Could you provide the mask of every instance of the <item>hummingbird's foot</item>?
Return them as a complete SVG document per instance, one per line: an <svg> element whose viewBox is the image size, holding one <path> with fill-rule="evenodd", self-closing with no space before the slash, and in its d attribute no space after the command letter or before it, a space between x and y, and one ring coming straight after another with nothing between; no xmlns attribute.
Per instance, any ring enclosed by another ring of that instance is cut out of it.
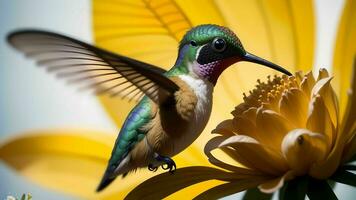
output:
<svg viewBox="0 0 356 200"><path fill-rule="evenodd" d="M149 164L148 167L149 170L153 172L156 172L158 168L158 166L154 166L153 164Z"/></svg>
<svg viewBox="0 0 356 200"><path fill-rule="evenodd" d="M176 170L176 165L174 161L169 157L158 155L157 157L156 155L156 160L163 163L162 166L161 164L162 169L166 170L170 170L168 171L172 173Z"/></svg>

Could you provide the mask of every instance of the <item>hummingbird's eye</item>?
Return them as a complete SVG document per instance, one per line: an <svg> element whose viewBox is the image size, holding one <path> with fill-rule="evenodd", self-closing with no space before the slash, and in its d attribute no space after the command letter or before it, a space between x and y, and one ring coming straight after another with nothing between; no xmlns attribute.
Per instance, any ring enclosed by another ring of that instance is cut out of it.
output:
<svg viewBox="0 0 356 200"><path fill-rule="evenodd" d="M217 51L218 52L223 52L226 48L226 43L224 39L220 38L215 38L212 43L212 46L213 50Z"/></svg>
<svg viewBox="0 0 356 200"><path fill-rule="evenodd" d="M190 45L196 47L197 45L197 44L193 39L191 42L190 40Z"/></svg>

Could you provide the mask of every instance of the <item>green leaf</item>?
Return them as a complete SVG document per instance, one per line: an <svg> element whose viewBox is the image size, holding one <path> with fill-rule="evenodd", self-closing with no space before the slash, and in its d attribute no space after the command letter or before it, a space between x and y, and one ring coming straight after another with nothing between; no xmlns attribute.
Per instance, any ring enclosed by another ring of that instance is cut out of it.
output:
<svg viewBox="0 0 356 200"><path fill-rule="evenodd" d="M205 191L197 196L192 199L194 200L200 200L213 199L217 199L243 191L249 188L254 188L261 183L265 181L264 179L241 179L243 180L238 180L231 182L230 182L216 186Z"/></svg>
<svg viewBox="0 0 356 200"><path fill-rule="evenodd" d="M347 161L347 163L350 163L356 161L356 154L352 156L350 160Z"/></svg>
<svg viewBox="0 0 356 200"><path fill-rule="evenodd" d="M26 200L26 195L24 193L21 197L21 200Z"/></svg>
<svg viewBox="0 0 356 200"><path fill-rule="evenodd" d="M327 182L332 189L334 189L336 185L336 182L330 179L328 180L327 181Z"/></svg>
<svg viewBox="0 0 356 200"><path fill-rule="evenodd" d="M272 198L273 194L274 193L270 194L269 194L261 192L258 188L255 188L247 190L243 198L243 200L270 200Z"/></svg>
<svg viewBox="0 0 356 200"><path fill-rule="evenodd" d="M354 165L346 165L342 166L342 169L345 170L355 171L356 170L356 166Z"/></svg>
<svg viewBox="0 0 356 200"><path fill-rule="evenodd" d="M289 200L304 200L307 191L308 183L308 178L306 177L300 177L295 179L294 179L286 183L285 187L283 187L280 191L279 199L282 200L288 199Z"/></svg>
<svg viewBox="0 0 356 200"><path fill-rule="evenodd" d="M168 172L155 176L145 181L132 190L125 198L126 200L147 199L162 199L182 189L187 187L204 181L211 180L227 180L234 179L234 174L232 173L209 167L187 167L178 169L172 174ZM254 187L257 185L255 183Z"/></svg>
<svg viewBox="0 0 356 200"><path fill-rule="evenodd" d="M279 200L284 200L285 198L285 193L288 183L285 183L281 189L279 191L279 197L278 195Z"/></svg>
<svg viewBox="0 0 356 200"><path fill-rule="evenodd" d="M346 184L349 185L356 187L356 175L353 173L349 172L345 170L338 170L331 178L331 179L340 183Z"/></svg>
<svg viewBox="0 0 356 200"><path fill-rule="evenodd" d="M309 180L307 194L310 200L336 200L338 199L334 193L332 189L329 185L326 180L319 180L311 178Z"/></svg>

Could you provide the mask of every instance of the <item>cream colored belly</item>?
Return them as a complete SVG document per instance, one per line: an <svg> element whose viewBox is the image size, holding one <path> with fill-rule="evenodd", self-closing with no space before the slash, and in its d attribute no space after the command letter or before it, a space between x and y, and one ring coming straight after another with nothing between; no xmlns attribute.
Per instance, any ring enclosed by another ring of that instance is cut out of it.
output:
<svg viewBox="0 0 356 200"><path fill-rule="evenodd" d="M180 138L175 138L174 141L171 141L173 145L174 150L170 156L173 156L179 153L185 149L195 141L200 135L204 129L209 119L211 109L207 108L208 109L206 114L202 115L202 114L196 116L196 119L192 120L186 131L182 133Z"/></svg>
<svg viewBox="0 0 356 200"><path fill-rule="evenodd" d="M204 129L209 120L212 108L212 99L213 85L209 82L201 80L194 79L190 77L186 76L180 76L180 78L188 84L193 90L198 98L198 101L195 110L194 115L187 128L183 133L181 133L179 138L175 138L174 141L171 141L173 145L173 151L171 156L178 154L190 145L197 139Z"/></svg>

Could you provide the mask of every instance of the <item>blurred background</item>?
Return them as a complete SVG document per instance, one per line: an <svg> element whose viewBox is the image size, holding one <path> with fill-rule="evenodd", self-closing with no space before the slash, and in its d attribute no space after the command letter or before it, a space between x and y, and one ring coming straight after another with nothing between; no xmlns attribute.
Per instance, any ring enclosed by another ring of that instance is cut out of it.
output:
<svg viewBox="0 0 356 200"><path fill-rule="evenodd" d="M90 43L97 43L102 46L118 52L122 52L114 41L101 41L100 36L106 33L102 30L99 21L103 20L98 12L94 12L94 6L102 6L97 2L93 3L89 0L13 0L9 1L1 0L0 5L0 108L0 142L30 131L49 129L59 129L66 128L95 130L111 134L119 132L116 123L121 123L111 113L107 114L106 109L110 108L109 103L104 99L99 100L87 92L79 92L73 87L67 85L50 75L44 70L38 69L33 61L26 59L8 45L5 40L7 33L20 28L39 28L63 33ZM309 47L309 51L300 62L308 66L290 66L290 70L299 69L309 69L312 65L316 69L323 67L328 69L332 68L335 44L339 22L345 4L345 0L315 0L308 3L311 7L311 15L307 14L304 18L305 26L299 21L296 26L298 30L290 29L296 31L303 32L303 28L311 35L299 37L299 53L303 54L300 49ZM20 196L24 193L31 193L34 199L78 199L78 197L48 189L32 182L22 176L0 161L0 199L4 199L8 195ZM268 49L264 49L265 44L257 32L249 32L248 27L258 26L259 20L249 17L249 21L241 22L241 39L247 49L253 49L256 54L269 58L284 66L290 64L287 60L291 58L289 51L292 51L289 46L281 52L276 51L271 53ZM338 184L336 188L336 194L343 199L351 199L356 193L352 188ZM277 21L269 20L269 23L275 23L278 28L269 30L274 34L274 30L284 30L285 21L282 15L267 12L264 17L272 16ZM222 6L217 4L227 21L227 25L234 24L228 20L232 11L225 13ZM177 52L173 51L168 60L162 63L163 67L168 67ZM236 105L241 98L241 92L236 92L237 97L232 97L231 105ZM274 38L276 44L281 43L293 43L287 38L285 42L282 38ZM260 76L264 77L269 72L252 66L252 70L262 70ZM211 121L216 121L210 127L216 126L220 116L216 115ZM226 77L233 73L240 73L244 71L239 68L239 72L227 70ZM248 13L248 8L240 7L235 12L243 11ZM268 4L278 4L277 1L264 1ZM228 85L221 84L227 91L231 91ZM294 13L294 16L303 16L304 12ZM239 36L239 27L232 28ZM118 118L127 116L124 112L119 114ZM277 7L280 13L289 12ZM129 43L126 48L132 48L133 43ZM247 86L238 90L248 90ZM226 110L232 110L234 106L230 106ZM148 57L147 61L156 62ZM138 58L145 59L145 57L137 55ZM180 6L185 1L179 1ZM120 7L119 2L114 7ZM284 51L286 55L284 59L283 55ZM170 48L175 50L176 46ZM209 0L204 3L211 3ZM176 41L171 44L176 45ZM235 196L226 199L237 197Z"/></svg>

